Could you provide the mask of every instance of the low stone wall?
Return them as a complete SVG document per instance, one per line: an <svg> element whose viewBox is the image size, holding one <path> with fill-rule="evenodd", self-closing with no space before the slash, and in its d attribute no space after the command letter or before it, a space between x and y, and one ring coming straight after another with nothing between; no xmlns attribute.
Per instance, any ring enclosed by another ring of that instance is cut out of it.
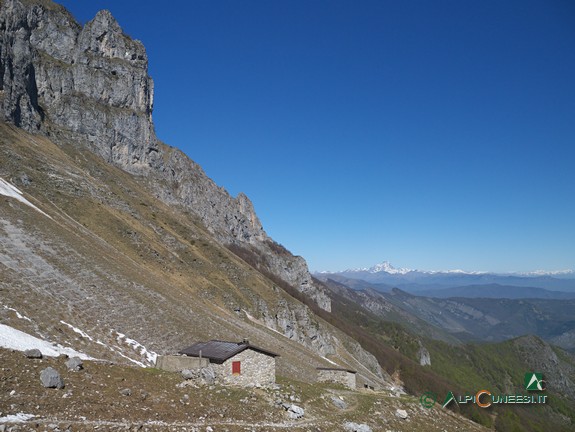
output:
<svg viewBox="0 0 575 432"><path fill-rule="evenodd" d="M160 369L172 372L177 372L181 371L185 369L198 369L208 367L209 363L209 360L205 358L199 359L201 358L180 355L178 356L171 356L158 356L156 360L156 367Z"/></svg>
<svg viewBox="0 0 575 432"><path fill-rule="evenodd" d="M318 382L333 382L341 384L351 389L356 389L356 374L349 372L345 370L335 370L330 369L326 370L318 370Z"/></svg>

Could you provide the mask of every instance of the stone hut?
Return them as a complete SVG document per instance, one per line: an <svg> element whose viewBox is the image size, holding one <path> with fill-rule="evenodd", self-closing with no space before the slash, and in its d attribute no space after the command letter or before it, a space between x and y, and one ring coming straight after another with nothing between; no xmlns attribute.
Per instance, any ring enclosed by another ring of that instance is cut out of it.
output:
<svg viewBox="0 0 575 432"><path fill-rule="evenodd" d="M337 368L317 367L318 375L318 382L333 382L341 384L351 389L356 389L356 371L348 369L342 368Z"/></svg>
<svg viewBox="0 0 575 432"><path fill-rule="evenodd" d="M199 342L180 351L179 354L188 357L200 359L202 363L207 361L215 373L216 380L222 384L244 386L268 386L275 383L275 359L279 355L250 344L248 340L240 342L231 342L215 340L205 342Z"/></svg>

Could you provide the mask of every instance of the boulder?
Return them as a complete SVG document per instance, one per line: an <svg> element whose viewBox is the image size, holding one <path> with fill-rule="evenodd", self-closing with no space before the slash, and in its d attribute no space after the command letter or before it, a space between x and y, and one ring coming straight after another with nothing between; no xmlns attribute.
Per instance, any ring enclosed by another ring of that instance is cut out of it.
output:
<svg viewBox="0 0 575 432"><path fill-rule="evenodd" d="M346 431L353 432L372 432L372 429L366 424L360 424L352 422L347 422L344 424L344 428Z"/></svg>
<svg viewBox="0 0 575 432"><path fill-rule="evenodd" d="M399 418L403 419L407 419L408 418L408 414L406 410L397 409L395 415Z"/></svg>
<svg viewBox="0 0 575 432"><path fill-rule="evenodd" d="M56 388L60 389L64 388L64 382L60 375L58 371L50 367L49 367L41 371L40 376L41 381L44 387L49 388Z"/></svg>
<svg viewBox="0 0 575 432"><path fill-rule="evenodd" d="M39 349L30 349L24 351L24 355L28 358L33 359L41 359L44 357Z"/></svg>
<svg viewBox="0 0 575 432"><path fill-rule="evenodd" d="M333 405L340 409L346 409L348 404L338 397L334 396L331 397L331 398Z"/></svg>
<svg viewBox="0 0 575 432"><path fill-rule="evenodd" d="M208 385L212 385L215 383L216 379L216 375L214 369L210 367L205 367L207 368L202 368L200 371L200 376L203 384Z"/></svg>
<svg viewBox="0 0 575 432"><path fill-rule="evenodd" d="M292 406L291 404L287 410L288 414L288 416L292 419L298 419L303 417L305 412L304 409L296 405L292 404Z"/></svg>
<svg viewBox="0 0 575 432"><path fill-rule="evenodd" d="M187 380L196 379L198 376L198 372L194 370L186 369L185 369L180 372L183 379Z"/></svg>
<svg viewBox="0 0 575 432"><path fill-rule="evenodd" d="M69 371L79 371L79 370L83 369L83 364L82 360L78 357L73 357L69 359L65 363Z"/></svg>

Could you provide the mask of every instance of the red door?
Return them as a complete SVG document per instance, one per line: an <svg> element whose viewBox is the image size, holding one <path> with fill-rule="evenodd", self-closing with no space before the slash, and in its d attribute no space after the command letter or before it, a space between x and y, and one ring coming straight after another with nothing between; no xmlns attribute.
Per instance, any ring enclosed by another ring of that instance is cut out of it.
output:
<svg viewBox="0 0 575 432"><path fill-rule="evenodd" d="M239 361L236 361L232 362L232 374L235 375L240 375L241 373L241 362Z"/></svg>

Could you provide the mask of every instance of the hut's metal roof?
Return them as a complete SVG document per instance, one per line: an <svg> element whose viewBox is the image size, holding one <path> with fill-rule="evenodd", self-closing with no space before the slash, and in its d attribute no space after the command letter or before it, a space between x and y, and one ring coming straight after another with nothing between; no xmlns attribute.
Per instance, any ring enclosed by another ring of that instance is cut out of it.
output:
<svg viewBox="0 0 575 432"><path fill-rule="evenodd" d="M274 353L252 345L247 342L232 342L215 340L211 340L207 342L199 342L191 346L180 351L179 354L195 357L200 357L207 358L212 362L220 364L239 353L247 349L251 349L269 356L278 357L279 355Z"/></svg>

